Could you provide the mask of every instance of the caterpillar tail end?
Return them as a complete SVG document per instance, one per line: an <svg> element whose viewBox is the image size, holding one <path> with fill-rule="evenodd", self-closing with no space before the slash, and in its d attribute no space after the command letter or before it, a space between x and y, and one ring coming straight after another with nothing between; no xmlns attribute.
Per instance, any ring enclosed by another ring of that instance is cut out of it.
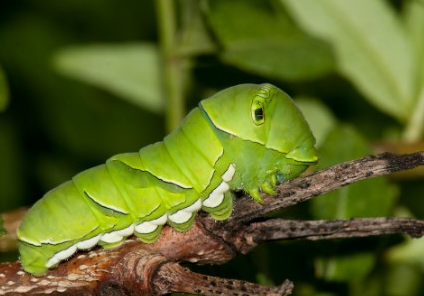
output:
<svg viewBox="0 0 424 296"><path fill-rule="evenodd" d="M25 271L35 276L42 276L47 272L48 268L45 266L47 262L47 256L42 248L20 241L19 240L18 245L20 255L20 261L22 266Z"/></svg>
<svg viewBox="0 0 424 296"><path fill-rule="evenodd" d="M212 211L208 213L216 220L218 221L222 221L227 219L231 216L233 208L233 202L234 196L232 192L228 191L224 193L224 199L222 203Z"/></svg>

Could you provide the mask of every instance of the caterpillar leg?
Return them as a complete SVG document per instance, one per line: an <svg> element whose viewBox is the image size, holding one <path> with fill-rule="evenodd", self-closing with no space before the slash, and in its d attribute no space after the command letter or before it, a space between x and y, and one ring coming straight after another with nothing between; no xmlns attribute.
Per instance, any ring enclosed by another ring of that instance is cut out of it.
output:
<svg viewBox="0 0 424 296"><path fill-rule="evenodd" d="M142 241L146 243L151 243L155 242L158 238L161 232L163 225L167 222L168 218L166 213L161 216L155 219L148 221L144 221L140 223L135 226L135 235Z"/></svg>
<svg viewBox="0 0 424 296"><path fill-rule="evenodd" d="M174 213L168 215L168 224L179 231L183 232L186 231L191 228L198 210L200 210L202 206L202 202L201 198L198 198L193 204L187 207L174 212Z"/></svg>
<svg viewBox="0 0 424 296"><path fill-rule="evenodd" d="M205 212L207 212L216 220L222 221L223 220L227 219L231 215L233 207L233 203L234 195L231 191L226 191L228 192L223 193L223 197L221 202L213 207L209 207L205 206L205 202L202 208Z"/></svg>
<svg viewBox="0 0 424 296"><path fill-rule="evenodd" d="M142 242L147 243L154 243L158 238L161 232L162 226L159 226L155 229L148 233L140 233L136 231L135 230L135 234Z"/></svg>

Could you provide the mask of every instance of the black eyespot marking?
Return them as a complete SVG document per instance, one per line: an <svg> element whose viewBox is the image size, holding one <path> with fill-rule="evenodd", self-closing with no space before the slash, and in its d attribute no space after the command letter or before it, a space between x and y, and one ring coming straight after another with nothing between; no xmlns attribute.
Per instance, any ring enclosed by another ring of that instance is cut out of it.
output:
<svg viewBox="0 0 424 296"><path fill-rule="evenodd" d="M254 124L257 125L261 125L264 123L265 117L264 102L262 97L256 96L254 98L252 102L251 109L251 116Z"/></svg>
<svg viewBox="0 0 424 296"><path fill-rule="evenodd" d="M251 116L252 120L255 125L260 126L264 124L266 115L265 116L266 110L266 108L270 102L272 97L270 93L271 87L270 85L264 85L259 89L257 91L252 98L251 107Z"/></svg>
<svg viewBox="0 0 424 296"><path fill-rule="evenodd" d="M256 121L262 121L264 119L264 115L263 108L259 108L254 110L255 118Z"/></svg>

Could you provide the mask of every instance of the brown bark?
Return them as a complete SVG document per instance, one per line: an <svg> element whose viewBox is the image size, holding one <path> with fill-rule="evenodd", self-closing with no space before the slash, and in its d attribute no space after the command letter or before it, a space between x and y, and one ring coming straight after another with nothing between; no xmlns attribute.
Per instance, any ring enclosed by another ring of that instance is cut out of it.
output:
<svg viewBox="0 0 424 296"><path fill-rule="evenodd" d="M395 233L406 233L413 237L423 236L424 222L412 219L398 218L368 218L326 221L297 221L277 219L257 219L273 211L299 203L318 195L364 179L413 168L424 164L424 152L408 155L383 154L376 156L371 156L337 165L277 186L278 197L263 196L265 204L261 205L248 198L241 198L236 201L233 215L227 221L217 222L205 214L199 214L193 227L184 234L165 226L158 241L153 244L144 244L134 238L128 240L121 246L111 250L97 248L89 252L81 252L41 277L34 277L22 271L19 262L0 264L0 295L157 295L162 295L173 292L179 292L212 296L217 295L289 295L293 287L291 282L285 281L281 286L267 287L242 281L218 278L194 273L180 266L179 262L190 262L202 264L222 264L230 260L239 253L247 253L259 244L273 240L296 239L308 239L312 240L377 235Z"/></svg>

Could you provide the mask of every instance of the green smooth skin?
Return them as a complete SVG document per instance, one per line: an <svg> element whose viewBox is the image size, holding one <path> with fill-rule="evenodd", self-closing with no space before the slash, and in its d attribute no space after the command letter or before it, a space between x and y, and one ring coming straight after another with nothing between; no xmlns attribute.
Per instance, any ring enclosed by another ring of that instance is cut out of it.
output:
<svg viewBox="0 0 424 296"><path fill-rule="evenodd" d="M106 165L115 185L119 189L124 201L128 204L131 214L135 220L151 215L156 209L160 208L162 204L160 198L156 193L155 187L159 185L160 181L156 178L147 172L135 169L116 160L114 161L107 161ZM113 158L115 159L119 158L119 155Z"/></svg>
<svg viewBox="0 0 424 296"><path fill-rule="evenodd" d="M85 235L96 230L99 226L95 214L92 212L85 199L79 197L80 195L77 189L72 182L67 182L49 192L31 208L31 215L27 215L18 230L18 234L19 238L35 245L48 244L54 245L79 239ZM75 229L79 229L77 234Z"/></svg>
<svg viewBox="0 0 424 296"><path fill-rule="evenodd" d="M164 141L144 147L137 153L125 153L111 157L105 164L82 172L69 181L49 192L31 208L18 230L19 246L23 268L34 275L41 275L47 271L46 262L58 252L66 249L81 241L106 233L125 229L130 226L159 218L165 214L169 216L190 206L199 199L203 201L223 182L222 176L232 164L237 170L228 184L232 190L243 190L251 194L254 199L261 203L260 191L273 195L276 183L294 178L318 160L314 145L315 141L303 116L287 95L276 87L268 84L257 85L245 84L226 89L203 101L183 121L181 127L165 137ZM234 195L231 191L227 191L221 204L213 208L202 206L215 220L226 220L231 214ZM156 241L163 226L150 233L133 233L148 244ZM179 231L187 231L192 225L195 218L195 212L185 223L166 222ZM100 243L101 246L112 247L121 243Z"/></svg>
<svg viewBox="0 0 424 296"><path fill-rule="evenodd" d="M291 179L302 173L309 165L318 162L317 152L314 146L315 140L302 114L294 104L289 96L274 86L267 84L263 85L239 85L223 91L225 95L221 92L201 102L200 106L216 129L217 134L224 148L224 153L233 163L237 164L237 173L229 184L232 189L241 189L251 194L254 199L261 203L260 189L272 195L276 194L270 188L274 188L275 179L282 181ZM254 113L252 108L263 106L263 120L259 123L252 118ZM226 108L218 108L227 102Z"/></svg>
<svg viewBox="0 0 424 296"><path fill-rule="evenodd" d="M19 251L21 254L21 262L25 270L30 273L36 276L40 276L44 274L47 270L45 266L46 261L45 257L51 258L58 250L58 246L50 244L44 244L41 246L37 247L33 245L20 241L19 244ZM73 242L68 242L61 245L61 249L65 249L69 247L75 243ZM22 260L22 256L25 256L23 262Z"/></svg>
<svg viewBox="0 0 424 296"><path fill-rule="evenodd" d="M314 146L315 140L304 117L288 95L272 85L265 84L260 86L254 85L240 85L224 90L205 100L200 103L201 108L206 112L213 125L219 129L238 138L258 143L270 148L289 155L289 158L302 162L311 163L315 163L318 159L316 150ZM266 97L264 109L265 119L263 125L256 125L252 120L252 114L251 110L252 104L258 96L258 92L261 97ZM220 108L223 104L226 108ZM261 89L266 89L266 91L261 91Z"/></svg>
<svg viewBox="0 0 424 296"><path fill-rule="evenodd" d="M209 184L214 172L214 166L216 162L223 153L222 146L210 126L201 113L199 109L195 109L187 116L179 132L174 132L164 138L164 143L173 160L181 170L184 175L188 177L196 191L200 193L204 191Z"/></svg>

